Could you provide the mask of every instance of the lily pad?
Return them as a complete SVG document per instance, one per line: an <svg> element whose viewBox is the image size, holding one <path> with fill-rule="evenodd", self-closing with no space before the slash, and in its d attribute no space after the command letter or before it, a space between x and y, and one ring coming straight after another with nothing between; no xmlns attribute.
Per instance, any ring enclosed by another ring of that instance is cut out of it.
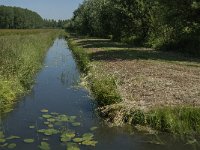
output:
<svg viewBox="0 0 200 150"><path fill-rule="evenodd" d="M80 124L82 123L77 122L75 122L71 124L75 127L82 125Z"/></svg>
<svg viewBox="0 0 200 150"><path fill-rule="evenodd" d="M48 126L49 128L53 128L54 127L53 124L49 124Z"/></svg>
<svg viewBox="0 0 200 150"><path fill-rule="evenodd" d="M73 123L73 121L74 123L77 117L75 116L70 116L69 118L69 122Z"/></svg>
<svg viewBox="0 0 200 150"><path fill-rule="evenodd" d="M97 127L92 127L91 126L90 131L94 131L99 128Z"/></svg>
<svg viewBox="0 0 200 150"><path fill-rule="evenodd" d="M53 118L50 118L46 120L49 122L53 122L57 121Z"/></svg>
<svg viewBox="0 0 200 150"><path fill-rule="evenodd" d="M7 140L20 139L20 137L18 136L11 136L5 139L7 139Z"/></svg>
<svg viewBox="0 0 200 150"><path fill-rule="evenodd" d="M83 138L75 138L74 137L73 142L80 143L83 141Z"/></svg>
<svg viewBox="0 0 200 150"><path fill-rule="evenodd" d="M59 133L59 131L55 129L42 129L37 131L40 133L44 133L42 134L49 136L54 135Z"/></svg>
<svg viewBox="0 0 200 150"><path fill-rule="evenodd" d="M57 115L59 114L55 112L53 112L49 114L53 115Z"/></svg>
<svg viewBox="0 0 200 150"><path fill-rule="evenodd" d="M69 117L65 115L60 115L57 117L57 121L60 122L68 122L69 121Z"/></svg>
<svg viewBox="0 0 200 150"><path fill-rule="evenodd" d="M51 123L49 122L44 122L45 125L49 125Z"/></svg>
<svg viewBox="0 0 200 150"><path fill-rule="evenodd" d="M2 143L6 142L6 139L0 139L0 143Z"/></svg>
<svg viewBox="0 0 200 150"><path fill-rule="evenodd" d="M83 135L83 140L85 141L89 141L93 139L94 135L95 134L90 133L86 133L84 134Z"/></svg>
<svg viewBox="0 0 200 150"><path fill-rule="evenodd" d="M42 114L42 117L48 119L52 117L52 116L48 114L44 114L43 116Z"/></svg>
<svg viewBox="0 0 200 150"><path fill-rule="evenodd" d="M4 143L6 144L0 145L0 147L4 147L8 146L8 143Z"/></svg>
<svg viewBox="0 0 200 150"><path fill-rule="evenodd" d="M27 143L33 143L34 141L34 139L24 139L24 142Z"/></svg>
<svg viewBox="0 0 200 150"><path fill-rule="evenodd" d="M67 144L67 150L80 150L80 149L76 143L70 143L72 142L68 143Z"/></svg>
<svg viewBox="0 0 200 150"><path fill-rule="evenodd" d="M50 150L50 147L48 143L46 142L41 142L41 143L38 147L42 150Z"/></svg>
<svg viewBox="0 0 200 150"><path fill-rule="evenodd" d="M64 132L61 136L61 142L66 142L71 141L71 139L75 137L75 132L73 131L68 131Z"/></svg>
<svg viewBox="0 0 200 150"><path fill-rule="evenodd" d="M49 111L46 109L42 109L41 112L43 113L47 113Z"/></svg>
<svg viewBox="0 0 200 150"><path fill-rule="evenodd" d="M12 144L9 144L7 148L10 149L14 149L17 145L14 143L10 143Z"/></svg>
<svg viewBox="0 0 200 150"><path fill-rule="evenodd" d="M30 129L35 129L35 126L29 126Z"/></svg>
<svg viewBox="0 0 200 150"><path fill-rule="evenodd" d="M83 141L82 144L88 146L97 146L95 145L99 142L91 140L85 140L87 141Z"/></svg>

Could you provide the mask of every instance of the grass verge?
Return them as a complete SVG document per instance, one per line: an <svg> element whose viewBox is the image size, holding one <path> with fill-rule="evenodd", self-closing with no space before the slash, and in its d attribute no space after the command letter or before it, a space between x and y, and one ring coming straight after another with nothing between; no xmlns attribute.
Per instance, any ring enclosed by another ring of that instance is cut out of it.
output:
<svg viewBox="0 0 200 150"><path fill-rule="evenodd" d="M90 66L90 62L89 57L86 51L81 47L77 45L76 44L72 39L68 38L68 44L70 48L73 52L74 56L75 56L80 69L82 71L87 75L88 80L90 89L92 92L97 102L100 107L117 103L121 101L121 98L117 89L116 81L115 80L113 76L100 74L94 67Z"/></svg>
<svg viewBox="0 0 200 150"><path fill-rule="evenodd" d="M11 111L16 101L17 97L29 91L34 81L34 75L42 65L45 54L48 49L52 44L55 39L59 34L60 30L0 30L0 75L0 115L5 113Z"/></svg>

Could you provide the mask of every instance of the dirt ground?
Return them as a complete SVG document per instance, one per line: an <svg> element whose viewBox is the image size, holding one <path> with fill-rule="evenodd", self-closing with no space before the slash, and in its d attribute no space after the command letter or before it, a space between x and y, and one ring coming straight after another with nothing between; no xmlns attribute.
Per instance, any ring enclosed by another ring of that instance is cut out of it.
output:
<svg viewBox="0 0 200 150"><path fill-rule="evenodd" d="M170 52L157 51L149 48L135 47L110 41L106 39L79 39L81 38L75 40L79 45L86 49L91 59L92 64L103 71L101 73L114 75L117 79L118 89L123 99L122 104L126 106L126 107L135 108L146 110L157 107L172 106L200 106L200 59L178 53Z"/></svg>

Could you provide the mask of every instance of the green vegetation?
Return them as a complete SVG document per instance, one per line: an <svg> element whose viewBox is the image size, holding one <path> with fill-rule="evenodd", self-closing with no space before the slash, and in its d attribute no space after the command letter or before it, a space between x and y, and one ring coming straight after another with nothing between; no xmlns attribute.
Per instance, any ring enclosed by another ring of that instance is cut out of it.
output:
<svg viewBox="0 0 200 150"><path fill-rule="evenodd" d="M50 20L44 19L38 14L37 13L27 9L24 9L19 7L1 6L0 4L0 29L31 29L50 28L63 28L68 21L66 20L57 20L59 21L54 20Z"/></svg>
<svg viewBox="0 0 200 150"><path fill-rule="evenodd" d="M89 66L89 57L85 50L81 47L76 44L72 39L68 38L68 44L70 48L73 52L80 67L80 70L87 74L91 74L88 76L89 80L90 88L93 93L93 94L95 97L99 106L104 106L120 102L121 100L121 98L118 91L116 90L117 88L116 83L114 77L110 76L106 76L102 74L96 73L97 69L93 69L95 68ZM99 68L98 68L99 70L101 69Z"/></svg>
<svg viewBox="0 0 200 150"><path fill-rule="evenodd" d="M161 131L176 134L199 134L200 132L199 124L200 122L199 118L200 112L198 100L200 96L195 93L198 93L200 89L199 75L200 69L199 59L185 54L163 51L157 51L151 48L137 47L132 46L107 39L91 38L72 34L68 36L71 50L78 55L80 51L84 52L87 57L90 61L87 65L89 69L86 78L88 86L91 90L98 104L100 112L100 115L110 122L114 123L116 125L121 125L125 123L131 124L135 126L139 125L145 126L146 129L152 128ZM74 51L74 49L79 49L79 51Z"/></svg>
<svg viewBox="0 0 200 150"><path fill-rule="evenodd" d="M120 41L135 45L146 45L158 49L174 50L178 51L187 52L194 54L200 54L200 21L199 16L200 6L200 2L196 0L173 1L161 0L155 0L151 1L147 0L85 0L81 6L74 12L74 16L68 24L68 30L75 31L80 34L104 37L111 37L113 40Z"/></svg>
<svg viewBox="0 0 200 150"><path fill-rule="evenodd" d="M160 131L168 132L176 134L176 133L181 134L199 134L200 132L200 125L199 127L200 121L200 108L186 107L177 107L173 108L167 107L165 108L161 108L150 110L151 111L145 113L144 111L138 110L131 110L128 115L127 113L124 117L126 123L126 121L134 125L138 125L138 124L151 127Z"/></svg>
<svg viewBox="0 0 200 150"><path fill-rule="evenodd" d="M116 124L122 124L124 121L136 125L138 124L151 127L158 130L176 133L199 133L199 103L198 103L200 86L199 77L199 59L190 57L187 53L200 56L200 20L199 16L200 8L200 2L195 0L176 1L156 0L151 1L145 0L85 0L74 13L73 17L67 25L67 31L73 33L74 37L71 35L70 45L75 54L84 53L90 61L86 66L89 66L88 77L89 86L97 100L98 106L107 106L100 109L105 117ZM78 57L79 64L84 64L82 57ZM105 39L93 38L89 38L89 36L96 37L100 37ZM156 51L158 50L166 50L164 51Z"/></svg>
<svg viewBox="0 0 200 150"><path fill-rule="evenodd" d="M78 122L77 121L77 117L75 116L69 116L65 114L55 113L57 112L52 112L48 113L47 111L49 110L46 109L42 109L41 112L42 114L37 121L39 122L38 126L34 130L38 133L40 138L29 138L23 139L22 137L16 136L12 136L6 137L0 126L0 148L7 149L16 148L18 143L22 142L26 144L35 144L39 139L40 145L38 145L38 148L42 150L50 150L51 148L50 144L45 141L51 140L51 137L53 137L54 142L62 143L62 147L64 145L70 150L79 150L80 145L90 147L88 146L95 147L98 142L94 140L94 132L97 128L96 127L92 127L92 132L82 133L80 133L80 131L77 126L75 128L73 124ZM58 140L56 142L54 137L52 136L57 136ZM53 124L50 128L49 124ZM43 111L43 110L48 110L44 112ZM53 122L49 120L54 120ZM41 128L40 126L42 126L42 130Z"/></svg>
<svg viewBox="0 0 200 150"><path fill-rule="evenodd" d="M82 48L78 47L69 39L68 42L69 47L73 50L74 54L77 59L77 62L79 65L80 70L84 72L84 73L88 73L87 72L89 69L89 59L87 54Z"/></svg>
<svg viewBox="0 0 200 150"><path fill-rule="evenodd" d="M17 97L18 96L28 91L30 88L34 80L34 76L37 71L41 67L46 50L50 47L54 40L59 34L60 31L56 30L25 30L27 31L21 30L17 31L17 30L12 31L10 30L0 30L0 67L1 67L0 72L0 111L1 113L10 111Z"/></svg>

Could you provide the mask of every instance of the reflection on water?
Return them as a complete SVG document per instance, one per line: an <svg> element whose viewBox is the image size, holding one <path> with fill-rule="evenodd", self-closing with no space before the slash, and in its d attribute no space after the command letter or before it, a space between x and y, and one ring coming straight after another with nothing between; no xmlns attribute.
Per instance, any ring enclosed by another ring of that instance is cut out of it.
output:
<svg viewBox="0 0 200 150"><path fill-rule="evenodd" d="M94 106L88 92L82 88L73 88L79 81L80 75L71 52L68 48L66 41L63 39L56 39L46 56L43 69L39 72L36 79L36 83L31 93L25 96L16 107L14 111L1 121L0 136L0 145L16 143L16 150L36 150L41 143L43 141L47 142L53 150L62 150L66 149L66 144L61 144L59 134L45 137L45 141L37 131L37 130L30 129L30 126L34 126L39 129L44 128L44 121L41 120L41 110L46 108L50 112L55 112L71 116L77 116L77 121L81 123L79 127L73 127L76 132L77 137L89 132L91 127L98 127L94 132L94 139L98 141L98 143L95 147L89 146L79 145L80 149L87 150L93 149L98 150L162 150L190 150L199 149L194 139L192 139L187 143L179 139L175 139L169 135L162 134L158 136L154 135L150 135L140 134L136 132L130 127L116 127L110 128L102 123L94 111ZM4 137L8 137L16 134L21 139L14 139L11 141L1 142L3 139L1 131L3 131ZM34 139L34 143L28 144L23 142L24 139L30 139ZM0 149L8 149L8 145L4 147L0 147ZM48 134L53 131L42 130ZM50 118L50 121L54 121L55 118ZM67 123L65 127L69 127Z"/></svg>

